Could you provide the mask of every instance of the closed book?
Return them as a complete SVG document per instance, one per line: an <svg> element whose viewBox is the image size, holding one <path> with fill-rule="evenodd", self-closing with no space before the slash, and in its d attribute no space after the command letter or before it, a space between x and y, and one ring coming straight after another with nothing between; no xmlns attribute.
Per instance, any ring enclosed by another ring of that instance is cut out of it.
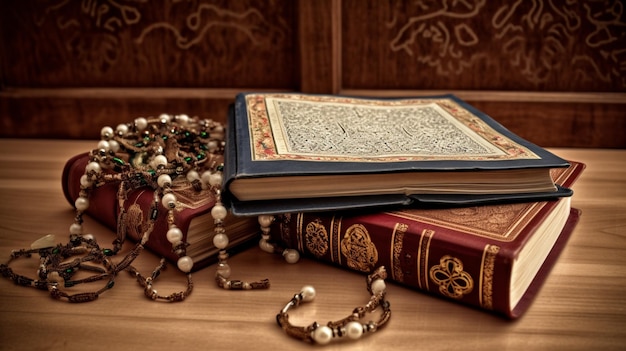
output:
<svg viewBox="0 0 626 351"><path fill-rule="evenodd" d="M412 288L509 317L516 318L522 315L536 295L579 219L580 211L571 207L571 196L556 200L441 209L403 209L395 211L359 213L345 212L291 213L278 216L272 227L273 238L288 247L297 249L306 256L352 270L368 273L380 266L386 266L391 280ZM571 162L571 167L564 169L554 169L552 173L556 181L570 187L585 167L583 163Z"/></svg>
<svg viewBox="0 0 626 351"><path fill-rule="evenodd" d="M570 190L553 183L549 169L568 166L567 161L519 137L488 116L453 95L399 99L356 98L343 96L284 93L242 93L237 95L229 114L226 138L224 192L234 214L247 215L304 211L314 211L421 204L430 205L484 204L511 201L536 201L572 195Z"/></svg>
<svg viewBox="0 0 626 351"><path fill-rule="evenodd" d="M178 200L174 224L183 231L184 239L188 244L187 253L194 261L194 271L216 262L219 250L213 245L214 223L210 211L215 202L213 195L207 190L197 192L186 182L179 183L175 181L172 185ZM125 201L127 237L135 242L140 240L150 216L150 205L154 201L153 190L149 187L143 187L130 191ZM98 187L90 193L90 205L86 213L115 232L118 227L118 218L119 208L117 196L118 183L110 183ZM227 216L224 224L229 240L228 251L236 251L247 246L258 236L258 222L255 218L245 217ZM65 164L62 175L62 188L67 201L73 206L80 190L80 178L84 173L85 167L89 159L88 152L71 157ZM165 238L168 228L166 216L168 212L164 210L159 212L149 239L145 246L154 253L175 264L179 257L172 251L172 244Z"/></svg>

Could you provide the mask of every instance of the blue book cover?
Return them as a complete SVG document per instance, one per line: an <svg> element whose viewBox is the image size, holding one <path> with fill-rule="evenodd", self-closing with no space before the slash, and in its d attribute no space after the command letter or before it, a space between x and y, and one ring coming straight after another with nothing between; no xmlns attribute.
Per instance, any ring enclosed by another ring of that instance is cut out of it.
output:
<svg viewBox="0 0 626 351"><path fill-rule="evenodd" d="M569 166L567 161L519 137L488 116L453 95L394 99L360 98L343 96L290 93L242 93L237 96L229 114L226 141L224 194L234 213L239 215L381 207L396 205L452 206L512 201L533 201L572 195L571 191L552 182L549 169Z"/></svg>

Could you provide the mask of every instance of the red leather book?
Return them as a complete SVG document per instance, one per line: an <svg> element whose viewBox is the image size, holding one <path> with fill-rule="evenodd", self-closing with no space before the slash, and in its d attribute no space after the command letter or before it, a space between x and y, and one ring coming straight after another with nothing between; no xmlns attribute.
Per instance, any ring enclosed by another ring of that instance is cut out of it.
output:
<svg viewBox="0 0 626 351"><path fill-rule="evenodd" d="M279 216L272 229L274 239L310 257L367 274L382 265L386 266L391 280L412 288L503 315L512 319L521 316L528 307L540 288L579 219L580 211L571 207L571 197L551 201L504 204L472 207L427 209L403 209L396 211L357 214L344 212L326 213L292 213ZM584 169L584 164L573 162L567 169L553 169L552 175L558 185L570 187Z"/></svg>
<svg viewBox="0 0 626 351"><path fill-rule="evenodd" d="M209 191L196 192L189 186L185 187L177 186L176 191L178 200L181 204L177 210L175 221L176 225L183 231L184 239L190 244L187 248L187 253L194 261L194 271L202 268L217 261L218 250L213 243L213 234L214 222L209 212L216 201ZM118 184L107 184L94 190L90 195L90 205L86 213L112 230L117 231L117 219L119 211L117 197ZM147 187L131 191L125 203L128 221L128 238L134 241L138 241L143 233L142 226L148 221L150 204L153 200L153 191ZM256 218L246 217L226 216L225 227L230 240L227 250L234 251L245 246L258 236L259 226ZM88 153L83 153L73 157L66 162L62 176L62 188L67 201L73 206L80 190L79 179L84 173L85 166L88 161ZM165 211L161 211L155 223L154 229L145 247L175 264L178 258L172 251L172 245L166 240L167 224ZM90 226L86 221L86 230Z"/></svg>

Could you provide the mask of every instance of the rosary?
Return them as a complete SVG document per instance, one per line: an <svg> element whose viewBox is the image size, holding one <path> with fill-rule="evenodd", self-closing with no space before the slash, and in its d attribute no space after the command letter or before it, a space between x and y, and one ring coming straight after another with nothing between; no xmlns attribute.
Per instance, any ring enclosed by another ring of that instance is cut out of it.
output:
<svg viewBox="0 0 626 351"><path fill-rule="evenodd" d="M101 139L89 155L89 160L80 179L80 193L75 202L75 218L69 229L69 241L65 244L55 244L53 235L48 235L36 241L27 249L13 250L7 263L0 265L0 274L18 285L47 291L55 299L65 299L69 302L78 303L94 301L102 294L113 287L118 273L125 270L135 278L149 299L173 302L184 301L193 291L192 269L194 262L186 253L187 243L183 241L184 234L176 225L176 192L172 185L175 180L187 180L197 192L207 188L215 196L215 203L211 210L214 226L213 244L219 250L215 281L220 288L234 290L267 289L271 285L267 279L251 282L230 279L231 273L226 248L230 242L223 223L228 211L221 200L221 188L223 180L224 126L212 120L186 116L163 114L155 118L136 118L132 123L120 124L115 128L105 127L101 130ZM372 332L387 321L390 315L389 304L384 298L384 280L387 275L382 268L368 276L368 289L372 296L367 306L356 309L348 319L322 327L316 324L304 329L288 324L287 310L303 301L310 301L315 291L308 287L294 297L277 317L277 321L287 334L306 341L325 343L336 337L358 338L365 332ZM153 286L166 265L164 258L149 275L142 275L132 264L142 251L150 236L164 234L178 258L176 265L186 275L187 285L184 290L166 295L159 294ZM92 235L83 233L83 215L89 207L89 195L94 189L109 183L118 184L117 196L118 212L116 236L111 247L101 247ZM114 261L126 239L127 223L125 202L129 192L144 187L152 188L154 196L149 209L149 218L140 239L130 251L118 261ZM275 217L265 215L258 218L261 234L259 245L263 251L282 254L290 264L299 261L299 251L282 248L270 241L270 227ZM28 258L39 255L39 265L34 278L15 273L10 267L11 262L20 258ZM381 306L383 313L380 321L362 325L355 320ZM168 226L167 233L153 233L154 223L164 210ZM71 293L73 286L104 281L96 291ZM85 277L75 278L78 271L90 273Z"/></svg>

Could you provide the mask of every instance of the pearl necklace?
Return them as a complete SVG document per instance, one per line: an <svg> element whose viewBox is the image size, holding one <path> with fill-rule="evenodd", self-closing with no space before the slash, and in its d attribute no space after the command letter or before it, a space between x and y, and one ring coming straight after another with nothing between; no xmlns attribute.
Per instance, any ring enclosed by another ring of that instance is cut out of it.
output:
<svg viewBox="0 0 626 351"><path fill-rule="evenodd" d="M172 178L184 175L187 181L191 183L196 190L209 189L214 193L215 203L210 212L215 224L213 243L219 249L217 270L215 279L219 287L226 289L246 289L269 288L268 279L250 283L230 279L231 270L227 262L228 254L225 249L230 243L223 224L228 212L221 200L221 188L223 180L223 163L214 156L222 156L224 151L224 129L222 125L212 120L202 120L184 115L171 116L163 114L157 120L135 119L134 126L118 125L115 132L108 126L101 130L102 141L99 145L105 152L110 151L117 152L118 145L129 152L133 152L135 157L132 166L141 173L152 179L152 188L156 177L155 202L157 194L162 194L161 203L169 211L167 216L169 229L166 234L167 239L172 245L172 249L179 257L177 267L188 276L188 291L163 297L151 288L153 281L165 266L164 259L150 277L144 278L132 267L131 271L145 290L145 295L153 299L163 299L173 301L180 301L189 295L193 286L190 272L193 267L193 261L184 251L188 244L183 242L183 233L174 223L174 210L178 201L172 189ZM149 233L146 233L138 245L143 245L148 239ZM113 160L119 166L124 166L115 156ZM129 138L129 132L134 131L136 135ZM124 219L120 218L118 223L124 223Z"/></svg>
<svg viewBox="0 0 626 351"><path fill-rule="evenodd" d="M220 250L216 278L218 286L227 289L249 289L270 287L267 279L252 283L230 280L230 268L227 263L228 254L225 250L229 241L223 224L228 211L221 201L221 189L223 178L224 126L210 119L191 118L186 115L174 115L163 114L155 118L136 118L132 123L120 124L114 129L108 126L101 129L101 139L90 153L90 159L80 180L80 191L75 203L76 216L69 229L69 243L65 245L55 245L53 236L47 236L33 243L30 249L14 250L8 262L0 265L0 274L20 285L49 290L52 296L58 299L65 298L70 302L86 302L95 300L105 291L113 287L115 276L124 269L134 276L148 298L173 302L182 301L191 294L193 287L191 273L194 263L192 258L186 254L187 243L181 230L175 225L177 200L174 182L179 179L189 182L195 190L209 189L215 195L215 204L211 211L215 226L214 244ZM154 287L154 283L166 265L164 258L149 275L143 276L132 264L142 251L153 232L155 220L164 209L166 213L168 229L165 235L178 257L177 268L187 275L187 286L185 290L162 296ZM110 248L101 248L92 234L84 233L83 216L90 205L89 196L94 189L109 183L118 183L117 199L118 203L117 235ZM155 195L148 211L149 217L141 237L132 250L116 263L111 260L122 248L127 232L127 216L125 204L129 192L144 187L150 187ZM11 261L20 257L30 257L39 253L40 263L37 280L14 273L9 266ZM71 294L62 290L80 283L88 283L108 278L108 283L96 292ZM72 278L74 274L79 269L96 272L91 276L78 280ZM102 264L105 269L85 263L92 262ZM68 258L83 255L73 260L78 263L67 263Z"/></svg>
<svg viewBox="0 0 626 351"><path fill-rule="evenodd" d="M385 268L381 266L366 277L367 289L371 295L367 304L354 309L350 315L340 320L321 325L315 322L306 327L290 325L288 312L291 308L295 308L304 302L309 302L313 300L316 294L315 289L311 286L304 286L300 292L294 296L276 316L276 320L279 326L284 330L287 335L304 341L322 344L327 344L334 339L338 339L345 338L354 340L360 338L367 333L373 333L386 324L391 317L390 303L385 299L386 291L386 285L384 281L387 276ZM359 321L379 308L382 310L382 311L377 321L369 321L364 324Z"/></svg>

